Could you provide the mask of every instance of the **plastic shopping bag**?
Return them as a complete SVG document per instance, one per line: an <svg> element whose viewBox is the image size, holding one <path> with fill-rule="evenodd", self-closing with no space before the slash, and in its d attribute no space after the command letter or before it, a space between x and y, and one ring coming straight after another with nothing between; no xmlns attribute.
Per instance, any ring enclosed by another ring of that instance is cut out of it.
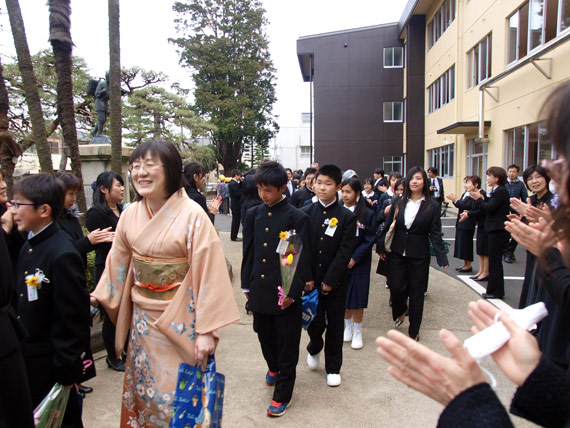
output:
<svg viewBox="0 0 570 428"><path fill-rule="evenodd" d="M307 329L316 315L317 311L318 302L319 296L317 289L313 289L312 292L302 297L302 325L304 329Z"/></svg>
<svg viewBox="0 0 570 428"><path fill-rule="evenodd" d="M170 424L170 428L180 428L205 427L217 428L221 427L222 417L225 376L216 372L215 357L211 356L208 361L206 370L180 362L173 407L172 418Z"/></svg>
<svg viewBox="0 0 570 428"><path fill-rule="evenodd" d="M70 390L59 383L56 383L47 395L37 407L34 411L34 420L36 428L58 428L61 426L70 393Z"/></svg>

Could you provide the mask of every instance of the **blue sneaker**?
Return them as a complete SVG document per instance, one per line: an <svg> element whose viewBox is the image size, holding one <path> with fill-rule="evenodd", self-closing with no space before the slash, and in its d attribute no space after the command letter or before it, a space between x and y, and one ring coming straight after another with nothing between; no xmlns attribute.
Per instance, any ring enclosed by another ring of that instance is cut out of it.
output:
<svg viewBox="0 0 570 428"><path fill-rule="evenodd" d="M267 411L267 415L270 416L275 417L279 417L285 414L287 408L289 407L290 403L281 403L274 401L273 400Z"/></svg>
<svg viewBox="0 0 570 428"><path fill-rule="evenodd" d="M269 386L275 385L278 372L272 372L269 370L268 369L266 376L266 384Z"/></svg>

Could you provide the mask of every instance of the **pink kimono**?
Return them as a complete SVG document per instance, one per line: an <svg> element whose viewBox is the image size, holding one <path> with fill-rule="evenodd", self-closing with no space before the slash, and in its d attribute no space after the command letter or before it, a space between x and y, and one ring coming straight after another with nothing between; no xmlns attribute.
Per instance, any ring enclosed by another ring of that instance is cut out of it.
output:
<svg viewBox="0 0 570 428"><path fill-rule="evenodd" d="M172 195L159 211L152 217L144 200L132 204L122 213L111 250L107 258L105 270L93 294L103 306L116 326L116 352L120 355L130 329L120 427L134 427L147 426L168 427L179 362L195 364L194 348L197 334L213 332L240 319L220 241L210 220L202 208L188 198L183 190Z"/></svg>

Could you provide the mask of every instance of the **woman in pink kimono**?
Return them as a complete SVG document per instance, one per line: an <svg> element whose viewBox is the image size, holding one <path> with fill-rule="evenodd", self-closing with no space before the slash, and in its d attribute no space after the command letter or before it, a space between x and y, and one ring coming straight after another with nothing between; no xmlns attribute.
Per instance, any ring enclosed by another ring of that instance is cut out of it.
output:
<svg viewBox="0 0 570 428"><path fill-rule="evenodd" d="M124 210L117 227L114 242L107 259L105 270L92 296L92 303L101 303L116 326L116 353L120 356L130 328L121 416L121 427L136 427L147 426L168 427L170 419L179 363L183 362L193 365L204 360L215 351L217 339L215 335L216 330L238 320L239 316L227 269L219 269L226 264L220 241L210 220L202 208L188 197L183 187L182 160L175 146L165 141L151 141L142 144L131 154L130 162L131 180L137 196L137 201Z"/></svg>

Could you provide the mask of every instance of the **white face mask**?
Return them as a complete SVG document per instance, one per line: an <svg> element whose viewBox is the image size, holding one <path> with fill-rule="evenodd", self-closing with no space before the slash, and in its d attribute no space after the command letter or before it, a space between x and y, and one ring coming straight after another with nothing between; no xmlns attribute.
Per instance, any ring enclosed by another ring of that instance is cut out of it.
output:
<svg viewBox="0 0 570 428"><path fill-rule="evenodd" d="M554 194L558 193L557 192L557 190L555 184L551 181L550 183L549 181L548 187L549 191Z"/></svg>

